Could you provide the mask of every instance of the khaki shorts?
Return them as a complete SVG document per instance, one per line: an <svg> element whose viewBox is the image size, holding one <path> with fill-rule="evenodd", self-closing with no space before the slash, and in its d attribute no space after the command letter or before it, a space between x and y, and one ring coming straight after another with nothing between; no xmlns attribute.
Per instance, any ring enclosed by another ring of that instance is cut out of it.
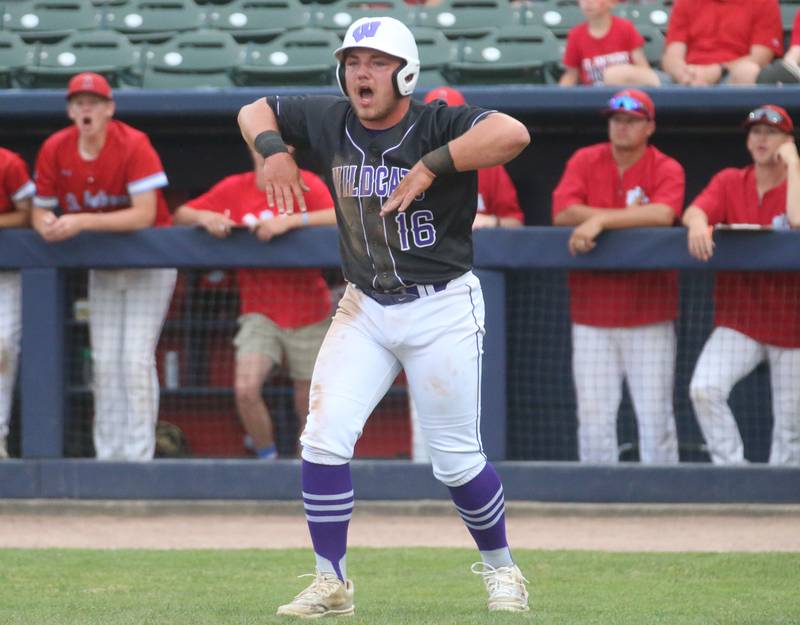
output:
<svg viewBox="0 0 800 625"><path fill-rule="evenodd" d="M233 341L236 351L237 359L245 355L258 354L269 357L272 362L280 366L285 356L288 362L289 374L293 380L310 380L318 352L330 324L330 318L317 323L296 328L282 328L264 315L256 313L250 313L239 317L239 329Z"/></svg>

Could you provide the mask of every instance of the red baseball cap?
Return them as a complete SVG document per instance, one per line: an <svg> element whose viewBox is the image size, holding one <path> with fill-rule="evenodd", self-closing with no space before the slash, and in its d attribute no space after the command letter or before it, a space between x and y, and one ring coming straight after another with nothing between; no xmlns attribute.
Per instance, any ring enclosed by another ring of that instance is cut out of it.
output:
<svg viewBox="0 0 800 625"><path fill-rule="evenodd" d="M76 75L71 78L69 82L66 98L68 99L77 94L82 93L87 93L96 95L109 100L112 99L112 90L106 78L99 74L91 72L85 72Z"/></svg>
<svg viewBox="0 0 800 625"><path fill-rule="evenodd" d="M442 100L446 102L448 106L457 106L466 104L466 101L462 93L456 89L445 86L440 86L429 91L424 99L424 103L429 103L438 100Z"/></svg>
<svg viewBox="0 0 800 625"><path fill-rule="evenodd" d="M778 129L787 134L792 134L794 130L793 122L787 111L782 107L775 105L765 104L751 111L743 123L744 128L749 128L754 125L761 124L767 125Z"/></svg>
<svg viewBox="0 0 800 625"><path fill-rule="evenodd" d="M655 121L655 106L648 94L640 90L634 89L626 89L615 94L608 102L607 106L603 111L604 115L608 116L618 113L624 113L644 118L650 121Z"/></svg>

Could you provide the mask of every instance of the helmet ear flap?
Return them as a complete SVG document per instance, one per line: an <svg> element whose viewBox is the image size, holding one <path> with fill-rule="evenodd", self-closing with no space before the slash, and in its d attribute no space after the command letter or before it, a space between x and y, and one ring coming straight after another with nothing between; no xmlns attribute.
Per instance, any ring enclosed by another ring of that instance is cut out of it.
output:
<svg viewBox="0 0 800 625"><path fill-rule="evenodd" d="M343 95L347 97L346 81L345 76L345 68L343 62L338 62L336 70L336 77L339 88Z"/></svg>

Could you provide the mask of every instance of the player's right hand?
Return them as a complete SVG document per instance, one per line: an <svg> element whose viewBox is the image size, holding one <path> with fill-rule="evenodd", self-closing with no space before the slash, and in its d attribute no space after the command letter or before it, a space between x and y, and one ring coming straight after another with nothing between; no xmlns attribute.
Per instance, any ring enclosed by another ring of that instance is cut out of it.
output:
<svg viewBox="0 0 800 625"><path fill-rule="evenodd" d="M294 213L295 203L301 212L307 211L303 193L310 190L303 180L294 158L290 154L282 152L274 154L265 160L264 166L265 182L265 188L268 208L276 210L278 214Z"/></svg>
<svg viewBox="0 0 800 625"><path fill-rule="evenodd" d="M714 248L714 244L712 235L713 231L713 227L709 225L701 224L690 226L688 230L688 249L690 254L695 258L704 262L708 261L713 254Z"/></svg>
<svg viewBox="0 0 800 625"><path fill-rule="evenodd" d="M237 224L226 215L213 213L208 213L202 218L201 223L202 227L211 235L217 238L224 238L230 235L232 228Z"/></svg>

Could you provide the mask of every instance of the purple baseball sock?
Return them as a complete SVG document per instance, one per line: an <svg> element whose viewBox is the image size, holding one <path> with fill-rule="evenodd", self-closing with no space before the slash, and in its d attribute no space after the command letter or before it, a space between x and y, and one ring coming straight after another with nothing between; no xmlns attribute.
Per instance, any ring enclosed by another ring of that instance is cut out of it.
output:
<svg viewBox="0 0 800 625"><path fill-rule="evenodd" d="M346 578L346 552L348 528L354 505L354 496L349 464L332 466L317 464L302 460L302 492L306 516L317 562L317 571L335 573L343 582Z"/></svg>
<svg viewBox="0 0 800 625"><path fill-rule="evenodd" d="M476 543L484 561L496 567L513 565L506 537L504 509L504 498L502 485L498 476L491 464L487 463L478 475L467 483L461 486L449 488L453 502Z"/></svg>

